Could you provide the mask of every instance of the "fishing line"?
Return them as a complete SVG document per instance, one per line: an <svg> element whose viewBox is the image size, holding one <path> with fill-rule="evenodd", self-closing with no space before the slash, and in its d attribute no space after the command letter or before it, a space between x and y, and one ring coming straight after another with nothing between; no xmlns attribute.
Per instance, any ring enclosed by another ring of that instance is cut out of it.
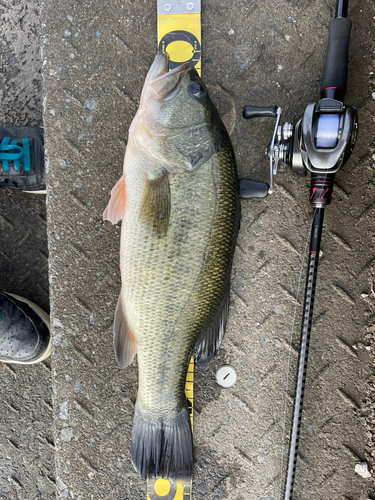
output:
<svg viewBox="0 0 375 500"><path fill-rule="evenodd" d="M297 311L298 298L302 279L302 275L308 247L311 236L312 229L313 225L314 218L313 216L304 249L304 251L298 281L297 293L296 294L292 324L289 347L288 361L287 366L286 385L284 403L284 410L283 431L282 435L281 458L280 487L279 494L279 499L281 500L282 496L283 474L284 455L285 433L286 423L287 403L287 399L289 380L291 357L294 329ZM316 210L314 208L314 216Z"/></svg>

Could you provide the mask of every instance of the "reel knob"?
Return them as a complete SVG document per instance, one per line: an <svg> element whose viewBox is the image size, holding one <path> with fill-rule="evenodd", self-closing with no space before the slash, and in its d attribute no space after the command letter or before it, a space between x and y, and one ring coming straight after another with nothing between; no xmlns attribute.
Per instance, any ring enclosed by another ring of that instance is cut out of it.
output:
<svg viewBox="0 0 375 500"><path fill-rule="evenodd" d="M245 105L243 109L243 117L246 119L250 119L259 117L264 118L270 117L271 118L276 118L277 112L277 106L265 107L258 107L249 105Z"/></svg>
<svg viewBox="0 0 375 500"><path fill-rule="evenodd" d="M267 197L269 189L269 185L267 183L259 181L255 181L245 178L239 179L238 190L238 198L241 199L263 198Z"/></svg>

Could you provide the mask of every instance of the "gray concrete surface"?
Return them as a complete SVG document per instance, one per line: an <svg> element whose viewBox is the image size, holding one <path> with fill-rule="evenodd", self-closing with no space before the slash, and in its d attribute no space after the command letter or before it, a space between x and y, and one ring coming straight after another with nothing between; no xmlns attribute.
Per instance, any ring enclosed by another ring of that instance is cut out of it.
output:
<svg viewBox="0 0 375 500"><path fill-rule="evenodd" d="M52 315L55 327L54 374L58 488L61 494L75 498L145 498L145 484L135 477L129 460L130 429L136 386L136 366L122 372L117 369L112 352L111 325L119 288L118 256L119 228L100 222L112 186L120 175L128 127L135 112L144 78L155 52L156 16L154 3L94 2L78 3L66 1L58 4L47 2L43 11L45 48L44 59L46 95L45 114L50 189L48 199ZM308 201L308 181L282 169L273 198L243 204L242 223L233 273L233 300L226 339L218 357L205 370L197 372L196 391L194 498L278 498L282 441L284 386L291 321L301 259L311 217ZM305 407L295 497L367 499L368 482L354 472L356 462L364 460L366 436L364 423L359 415L367 377L368 354L363 343L366 305L360 295L368 286L365 266L372 254L370 202L373 195L372 172L368 154L369 133L363 126L355 156L338 176L334 202L327 212ZM240 114L243 103L282 105L287 119L299 117L306 103L317 98L333 2L264 3L239 1L227 3L203 2L203 77L237 113L230 127L241 174L256 178L267 178L263 150L274 125L266 121L242 122ZM366 35L372 22L372 4L365 1L352 3L353 32L348 100L359 107L361 119L371 125L372 98L368 90L370 44ZM231 390L221 390L214 382L215 369L223 363L233 364L239 374L238 384ZM288 416L294 391L290 386ZM295 369L296 355L293 350L292 364Z"/></svg>
<svg viewBox="0 0 375 500"><path fill-rule="evenodd" d="M53 428L50 359L40 364L28 367L0 364L0 498L29 500L40 499L51 500L55 495L54 439ZM40 19L38 2L19 0L0 4L0 125L19 125L42 126L42 86L40 48ZM48 257L45 196L0 190L0 290L17 294L35 302L45 310L49 311Z"/></svg>
<svg viewBox="0 0 375 500"><path fill-rule="evenodd" d="M130 463L130 431L137 384L136 366L120 371L113 357L111 325L120 285L118 262L120 229L100 220L111 189L121 173L128 128L136 111L143 81L156 49L156 11L155 2L49 0L42 3L44 90L44 120L46 131L48 193L47 198L51 308L54 342L52 361L56 439L56 475L59 498L125 500L145 499L145 483L136 477ZM283 403L290 331L301 260L311 218L308 202L308 179L296 176L282 166L272 198L242 203L242 220L234 266L230 319L224 345L213 362L195 374L195 467L193 499L279 499L281 454L288 444L282 444ZM373 100L374 42L372 37L374 6L369 0L351 1L350 17L353 21L347 102L358 106L361 129L354 156L338 176L331 208L327 208L315 311L296 484L295 500L336 498L360 500L375 499L373 446L374 412L373 380L374 342L372 326L375 308L372 289L374 233ZM334 12L334 1L216 2L209 0L202 2L203 78L211 89L231 133L241 176L267 180L267 163L262 154L274 127L268 120L244 121L240 116L243 104L282 105L285 121L299 118L306 104L318 98L329 21ZM13 490L6 498L50 498L35 490L35 482L20 491L24 469L15 461L12 475L1 465L2 485L8 473ZM226 391L215 384L215 369L228 362L237 369L238 383ZM9 455L15 447L7 439L13 422L8 415L2 422L4 433L3 447ZM301 308L299 304L292 353L292 374L296 366ZM367 461L373 477L365 479L355 472L355 464ZM292 382L288 394L288 419L294 391ZM6 405L11 392L8 387L2 404ZM26 418L22 410L18 423Z"/></svg>

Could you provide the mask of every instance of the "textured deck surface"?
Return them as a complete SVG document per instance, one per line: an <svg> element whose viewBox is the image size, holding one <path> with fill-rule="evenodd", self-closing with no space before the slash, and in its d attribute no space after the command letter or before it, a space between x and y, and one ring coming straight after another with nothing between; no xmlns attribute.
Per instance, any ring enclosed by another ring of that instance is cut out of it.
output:
<svg viewBox="0 0 375 500"><path fill-rule="evenodd" d="M56 455L56 478L58 497L79 500L145 500L146 483L136 477L130 462L130 433L137 386L137 366L119 370L114 359L112 345L112 322L120 286L118 262L120 227L102 222L102 214L113 186L121 174L128 130L137 108L143 81L156 50L156 2L46 0L42 6L42 52L48 193L47 206L51 314L54 342L52 361ZM283 165L276 179L275 195L264 200L242 201L242 219L233 272L230 316L225 342L213 362L196 373L194 435L195 453L194 500L275 500L279 498L281 454L287 450L287 440L283 443L285 381L295 297L298 293L297 316L291 358L291 378L287 401L289 420L294 392L293 374L296 368L303 289L298 292L298 278L312 213L308 203L309 178L296 176ZM337 174L332 205L326 211L305 400L294 500L338 498L349 500L374 499L373 478L365 479L355 472L355 464L367 461L371 468L371 422L375 423L373 398L367 397L374 354L370 347L375 306L370 278L374 265L374 114L373 3L366 0L352 1L349 15L353 22L350 52L349 81L346 102L358 107L361 128L357 145L351 161ZM334 14L334 1L226 1L203 0L202 19L203 50L202 73L230 131L241 176L266 181L268 165L263 152L273 131L274 121L262 119L247 122L241 118L242 104L282 106L284 122L299 119L306 104L318 99L329 21ZM6 498L53 498L37 489L37 476L25 477L24 469L39 471L46 489L52 491L55 475L47 467L53 444L47 417L50 399L48 363L34 369L35 382L26 368L3 367L3 402L1 443L9 460L0 465L0 485L7 484ZM234 388L222 389L215 382L215 371L223 364L233 365L239 378ZM34 450L22 465L18 448ZM21 402L23 376L31 402ZM10 433L14 421L22 428L13 440ZM45 269L38 243L33 243L41 260L36 266ZM2 210L0 220L6 226L11 219ZM40 303L47 308L47 297L40 294ZM26 444L36 438L39 448ZM0 247L12 260L12 253Z"/></svg>
<svg viewBox="0 0 375 500"><path fill-rule="evenodd" d="M26 367L0 363L0 498L31 500L37 499L50 500L55 498L55 474L51 379L51 359L40 364ZM39 2L19 0L0 4L0 99L0 125L28 126L42 126L42 68L40 56L40 21ZM0 190L0 290L17 294L35 302L45 310L49 310L48 258L45 196Z"/></svg>

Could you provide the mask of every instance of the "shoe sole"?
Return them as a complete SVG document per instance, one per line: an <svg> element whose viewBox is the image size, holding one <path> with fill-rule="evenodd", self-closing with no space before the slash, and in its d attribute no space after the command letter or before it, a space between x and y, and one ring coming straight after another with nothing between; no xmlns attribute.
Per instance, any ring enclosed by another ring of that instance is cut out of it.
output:
<svg viewBox="0 0 375 500"><path fill-rule="evenodd" d="M6 292L10 296L11 296L24 303L25 303L39 315L50 331L50 322L49 315L42 309L37 305L31 301L15 294L10 293ZM1 360L1 362L12 364L33 364L38 363L44 360L50 356L51 352L51 334L49 342L46 350L44 354L36 360L28 362L17 361L13 361Z"/></svg>
<svg viewBox="0 0 375 500"><path fill-rule="evenodd" d="M44 194L44 195L46 194L46 190L34 191L27 190L23 190L23 192L27 193L36 194Z"/></svg>

